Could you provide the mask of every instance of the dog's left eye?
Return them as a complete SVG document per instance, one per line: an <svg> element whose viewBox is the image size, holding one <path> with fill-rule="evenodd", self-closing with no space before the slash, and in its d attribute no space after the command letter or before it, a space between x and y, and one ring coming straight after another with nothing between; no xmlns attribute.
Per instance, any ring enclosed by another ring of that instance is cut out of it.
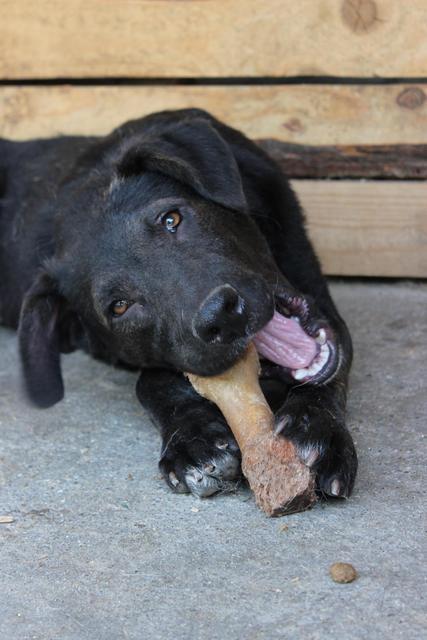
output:
<svg viewBox="0 0 427 640"><path fill-rule="evenodd" d="M126 300L117 300L112 302L110 306L110 310L113 316L117 316L116 317L124 315L132 303Z"/></svg>
<svg viewBox="0 0 427 640"><path fill-rule="evenodd" d="M182 219L180 212L176 210L173 210L163 215L161 219L162 223L170 233L175 233Z"/></svg>

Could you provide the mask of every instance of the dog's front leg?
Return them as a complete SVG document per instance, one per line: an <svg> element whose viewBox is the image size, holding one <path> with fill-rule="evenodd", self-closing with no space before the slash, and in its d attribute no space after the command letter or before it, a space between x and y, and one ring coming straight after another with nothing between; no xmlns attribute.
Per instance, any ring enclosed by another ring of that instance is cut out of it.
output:
<svg viewBox="0 0 427 640"><path fill-rule="evenodd" d="M169 486L175 491L181 493L191 492L200 497L206 497L220 491L229 491L235 488L241 477L239 448L229 428L217 407L197 394L183 375L174 371L156 369L142 371L136 389L138 398L161 433L162 445L159 467Z"/></svg>

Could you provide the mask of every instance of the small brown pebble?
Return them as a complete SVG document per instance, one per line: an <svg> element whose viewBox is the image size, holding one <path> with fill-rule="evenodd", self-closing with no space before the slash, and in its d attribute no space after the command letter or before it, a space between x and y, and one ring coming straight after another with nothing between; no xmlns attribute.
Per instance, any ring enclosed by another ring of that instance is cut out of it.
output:
<svg viewBox="0 0 427 640"><path fill-rule="evenodd" d="M5 515L7 516L0 516L0 524L7 524L12 523L14 522L14 518L11 516Z"/></svg>
<svg viewBox="0 0 427 640"><path fill-rule="evenodd" d="M289 529L288 525L283 525L280 527L280 531L285 532L287 532Z"/></svg>
<svg viewBox="0 0 427 640"><path fill-rule="evenodd" d="M331 578L338 583L349 583L353 581L357 578L357 573L355 568L351 564L347 563L339 562L332 564L329 570Z"/></svg>

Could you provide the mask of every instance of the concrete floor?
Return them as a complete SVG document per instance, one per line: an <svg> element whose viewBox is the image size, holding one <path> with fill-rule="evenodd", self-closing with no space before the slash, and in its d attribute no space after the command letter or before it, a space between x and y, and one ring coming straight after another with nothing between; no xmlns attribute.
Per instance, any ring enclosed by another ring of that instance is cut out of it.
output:
<svg viewBox="0 0 427 640"><path fill-rule="evenodd" d="M318 505L312 511L269 521L257 509L246 491L203 501L170 493L157 473L159 438L132 393L136 376L96 363L80 353L64 357L66 400L45 412L29 408L18 392L19 382L15 334L0 330L0 516L13 516L14 522L0 525L0 638L19 640L82 640L145 639L272 640L276 638L361 640L390 639L419 640L425 632L425 539L423 535L423 508L425 501L425 452L423 431L426 425L427 284L333 283L333 293L353 333L356 351L347 419L359 447L360 471L355 493L349 501ZM334 561L350 561L359 571L359 580L347 585L333 584L327 571Z"/></svg>

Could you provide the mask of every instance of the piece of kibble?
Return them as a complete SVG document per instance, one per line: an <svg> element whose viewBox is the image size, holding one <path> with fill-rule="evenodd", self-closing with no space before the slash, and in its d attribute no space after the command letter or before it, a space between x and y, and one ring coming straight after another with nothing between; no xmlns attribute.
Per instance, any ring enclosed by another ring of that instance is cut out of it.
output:
<svg viewBox="0 0 427 640"><path fill-rule="evenodd" d="M329 570L331 578L338 583L349 583L353 581L357 578L357 573L355 568L351 564L347 563L339 562L332 564Z"/></svg>

